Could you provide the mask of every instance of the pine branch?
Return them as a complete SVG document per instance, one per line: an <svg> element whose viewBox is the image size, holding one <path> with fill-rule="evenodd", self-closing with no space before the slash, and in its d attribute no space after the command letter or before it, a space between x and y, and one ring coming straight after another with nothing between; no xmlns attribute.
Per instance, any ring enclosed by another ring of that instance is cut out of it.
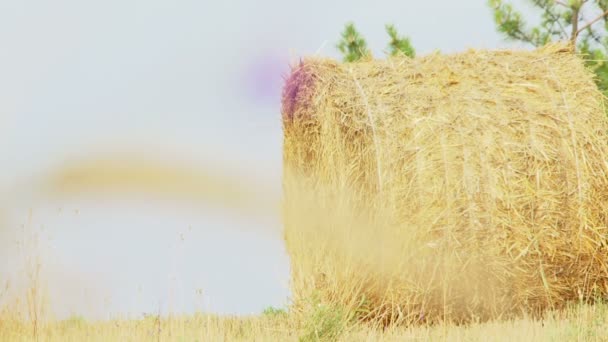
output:
<svg viewBox="0 0 608 342"><path fill-rule="evenodd" d="M608 16L608 10L607 10L600 15L592 20L576 31L575 35L577 35L581 32L588 28L595 23L600 20Z"/></svg>
<svg viewBox="0 0 608 342"><path fill-rule="evenodd" d="M342 39L336 46L343 55L343 60L346 62L353 62L358 61L366 57L371 56L371 51L367 48L367 44L365 40L359 33L356 29L353 23L347 23L342 34Z"/></svg>
<svg viewBox="0 0 608 342"><path fill-rule="evenodd" d="M411 44L409 38L405 37L400 37L394 25L386 25L386 30L391 40L390 39L389 45L389 49L390 55L394 56L400 54L410 57L415 57L415 51Z"/></svg>

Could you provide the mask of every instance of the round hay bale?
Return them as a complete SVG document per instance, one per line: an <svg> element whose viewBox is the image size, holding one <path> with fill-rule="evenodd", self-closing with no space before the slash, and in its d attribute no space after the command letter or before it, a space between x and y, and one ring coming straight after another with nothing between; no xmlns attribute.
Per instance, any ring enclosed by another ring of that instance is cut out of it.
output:
<svg viewBox="0 0 608 342"><path fill-rule="evenodd" d="M558 45L534 51L471 51L453 55L434 54L418 59L400 58L345 64L325 59L306 59L295 68L286 82L283 101L284 137L284 210L285 238L292 262L292 289L295 307L304 309L310 298L349 309L360 318L386 322L410 322L496 318L522 313L537 314L575 300L590 300L608 295L608 167L605 160L608 152L608 126L602 97L580 58Z"/></svg>

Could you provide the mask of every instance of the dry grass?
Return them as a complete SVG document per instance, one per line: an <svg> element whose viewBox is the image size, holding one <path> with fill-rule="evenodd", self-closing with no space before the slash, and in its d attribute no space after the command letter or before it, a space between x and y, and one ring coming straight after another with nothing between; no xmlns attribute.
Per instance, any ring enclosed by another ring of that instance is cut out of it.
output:
<svg viewBox="0 0 608 342"><path fill-rule="evenodd" d="M474 51L448 56L436 54L417 59L402 58L349 64L320 59L307 59L294 69L286 84L283 101L285 141L284 214L286 240L292 263L294 301L299 311L309 310L310 298L342 308L366 321L418 323L518 317L523 314L540 315L547 309L557 309L569 302L605 297L608 293L608 168L604 158L608 153L608 124L603 106L604 99L579 58L561 47L554 46L531 52L498 52Z"/></svg>
<svg viewBox="0 0 608 342"><path fill-rule="evenodd" d="M257 179L253 179L245 172L240 172L216 165L199 166L186 163L170 163L144 158L135 154L107 154L106 157L98 155L88 159L67 163L43 176L39 181L42 194L51 197L72 196L82 194L95 195L104 194L134 194L157 198L185 200L194 203L206 203L230 208L240 213L254 217L276 217L278 201L268 189L268 184L263 184Z"/></svg>
<svg viewBox="0 0 608 342"><path fill-rule="evenodd" d="M608 308L603 304L591 306L583 305L573 307L564 311L552 313L543 321L526 318L504 321L492 321L484 323L474 323L465 325L441 324L433 326L395 327L381 329L355 323L347 325L342 329L316 322L300 321L300 318L285 314L238 318L232 317L221 317L200 314L189 317L158 318L152 315L138 320L116 320L100 322L89 322L77 317L62 322L47 322L35 328L31 323L0 316L0 341L191 341L381 341L608 341ZM326 330L314 330L316 326Z"/></svg>

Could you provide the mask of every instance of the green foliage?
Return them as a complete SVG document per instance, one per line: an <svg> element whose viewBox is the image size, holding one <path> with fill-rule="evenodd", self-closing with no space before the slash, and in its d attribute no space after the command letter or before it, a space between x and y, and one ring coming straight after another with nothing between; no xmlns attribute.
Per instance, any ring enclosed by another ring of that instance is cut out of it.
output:
<svg viewBox="0 0 608 342"><path fill-rule="evenodd" d="M371 58L371 51L368 49L366 41L356 29L353 23L348 23L342 33L342 37L337 46L338 50L342 53L344 62L355 62L364 59ZM399 35L394 25L387 25L386 30L390 38L388 46L388 52L391 56L402 55L413 57L415 56L415 50L411 44L410 39Z"/></svg>
<svg viewBox="0 0 608 342"><path fill-rule="evenodd" d="M342 53L344 62L353 62L358 61L366 57L371 56L371 53L367 46L367 44L365 40L359 33L356 29L353 23L347 23L342 34L342 39L337 45L338 50Z"/></svg>
<svg viewBox="0 0 608 342"><path fill-rule="evenodd" d="M273 317L285 316L287 315L287 311L284 309L280 308L276 308L271 306L272 307L268 307L262 311L264 316Z"/></svg>
<svg viewBox="0 0 608 342"><path fill-rule="evenodd" d="M537 47L544 45L550 42L563 41L568 41L583 57L587 66L597 75L596 82L601 90L608 94L608 65L606 60L608 52L608 0L527 0L540 11L540 23L536 26L531 27L525 22L521 13L514 9L513 5L506 0L488 0L488 4L493 10L495 23L498 31L511 40L524 42Z"/></svg>
<svg viewBox="0 0 608 342"><path fill-rule="evenodd" d="M305 326L304 334L299 339L300 342L324 341L335 341L347 328L349 320L345 310L327 305L318 303L314 305L314 309L307 320Z"/></svg>
<svg viewBox="0 0 608 342"><path fill-rule="evenodd" d="M82 327L86 325L86 321L83 316L79 315L74 315L67 318L64 322L64 324L72 328L78 328Z"/></svg>
<svg viewBox="0 0 608 342"><path fill-rule="evenodd" d="M415 51L408 37L400 37L394 25L388 24L390 25L386 25L386 30L391 40L390 41L388 47L390 55L393 56L399 55L401 54L410 57L415 57Z"/></svg>

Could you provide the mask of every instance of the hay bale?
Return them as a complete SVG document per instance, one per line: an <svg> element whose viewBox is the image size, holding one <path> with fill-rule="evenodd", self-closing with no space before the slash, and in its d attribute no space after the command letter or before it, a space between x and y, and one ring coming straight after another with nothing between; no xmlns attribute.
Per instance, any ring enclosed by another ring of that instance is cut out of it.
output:
<svg viewBox="0 0 608 342"><path fill-rule="evenodd" d="M559 308L569 301L608 295L608 168L604 157L608 155L608 125L601 95L580 58L557 45L534 51L471 51L453 55L434 54L418 59L400 58L348 64L310 57L295 67L286 82L283 99L284 149L284 219L286 244L292 260L292 289L296 308L304 308L311 299L346 307L363 319L410 322L502 317L523 312L538 314L549 308Z"/></svg>

